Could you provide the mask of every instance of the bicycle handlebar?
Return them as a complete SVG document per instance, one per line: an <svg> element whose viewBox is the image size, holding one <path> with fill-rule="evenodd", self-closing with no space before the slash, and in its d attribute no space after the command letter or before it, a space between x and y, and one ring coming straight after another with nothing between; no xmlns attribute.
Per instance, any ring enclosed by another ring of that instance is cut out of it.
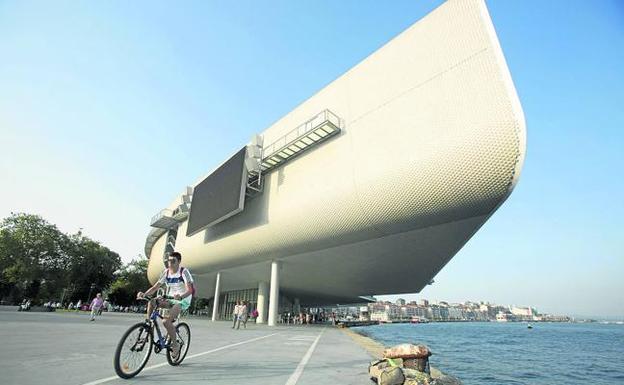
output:
<svg viewBox="0 0 624 385"><path fill-rule="evenodd" d="M153 297L151 296L143 295L143 297L139 298L136 299L138 300L142 300L148 302L154 299L159 299L157 298L166 299L174 299L174 297L172 296L157 296Z"/></svg>

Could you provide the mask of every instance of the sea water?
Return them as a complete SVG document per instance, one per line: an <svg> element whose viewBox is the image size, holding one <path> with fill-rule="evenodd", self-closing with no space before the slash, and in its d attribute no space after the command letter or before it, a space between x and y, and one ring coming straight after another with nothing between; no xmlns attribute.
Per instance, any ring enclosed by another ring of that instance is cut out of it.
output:
<svg viewBox="0 0 624 385"><path fill-rule="evenodd" d="M462 380L463 384L530 384L541 385L564 384L568 385L581 384L624 384L624 325L593 323L534 323L531 330L526 323L463 322L459 323L391 324L352 328L357 332L368 336L387 346L403 343L424 343L432 350L431 365Z"/></svg>

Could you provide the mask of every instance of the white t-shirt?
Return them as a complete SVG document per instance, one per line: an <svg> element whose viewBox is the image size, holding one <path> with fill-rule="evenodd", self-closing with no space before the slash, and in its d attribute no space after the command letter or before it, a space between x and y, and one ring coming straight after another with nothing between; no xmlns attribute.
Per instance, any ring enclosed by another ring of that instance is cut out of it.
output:
<svg viewBox="0 0 624 385"><path fill-rule="evenodd" d="M193 279L188 269L180 266L176 273L170 273L168 267L163 271L158 281L161 284L165 284L167 287L166 294L169 296L173 296L177 294L182 295L187 292L186 284L193 284Z"/></svg>

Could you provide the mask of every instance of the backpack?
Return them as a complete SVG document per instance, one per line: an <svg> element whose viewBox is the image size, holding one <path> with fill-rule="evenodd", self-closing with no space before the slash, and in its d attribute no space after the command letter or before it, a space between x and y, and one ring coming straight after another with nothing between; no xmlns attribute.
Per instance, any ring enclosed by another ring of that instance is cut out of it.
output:
<svg viewBox="0 0 624 385"><path fill-rule="evenodd" d="M181 279L186 283L186 282L184 279L184 269L186 269L182 266L180 266L180 271L179 271ZM195 296L195 292L196 292L194 283L191 283L191 291L193 296ZM166 270L165 268L166 274L165 278L169 278L169 269L167 268Z"/></svg>

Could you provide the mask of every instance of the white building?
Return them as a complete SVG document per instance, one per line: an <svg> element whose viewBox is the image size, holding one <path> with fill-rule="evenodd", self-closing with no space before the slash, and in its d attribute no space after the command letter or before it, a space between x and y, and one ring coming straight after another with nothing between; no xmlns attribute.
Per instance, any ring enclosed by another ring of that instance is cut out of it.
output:
<svg viewBox="0 0 624 385"><path fill-rule="evenodd" d="M212 298L213 319L229 315L236 299L246 299L261 312L258 321L275 324L279 313L305 306L365 302L370 295L420 292L507 198L518 181L525 153L525 126L523 113L485 3L481 0L449 0L314 95L265 130L247 148L243 142L231 158L186 189L152 219L152 227L146 242L149 281L154 282L163 269L163 257L174 248L183 255L182 264L193 272L199 297Z"/></svg>
<svg viewBox="0 0 624 385"><path fill-rule="evenodd" d="M448 307L448 319L451 320L463 320L464 318L464 314L463 310L459 307L451 306L452 307Z"/></svg>
<svg viewBox="0 0 624 385"><path fill-rule="evenodd" d="M536 320L537 312L535 308L527 307L520 307L512 306L511 308L510 306L510 311L517 319L526 320Z"/></svg>

